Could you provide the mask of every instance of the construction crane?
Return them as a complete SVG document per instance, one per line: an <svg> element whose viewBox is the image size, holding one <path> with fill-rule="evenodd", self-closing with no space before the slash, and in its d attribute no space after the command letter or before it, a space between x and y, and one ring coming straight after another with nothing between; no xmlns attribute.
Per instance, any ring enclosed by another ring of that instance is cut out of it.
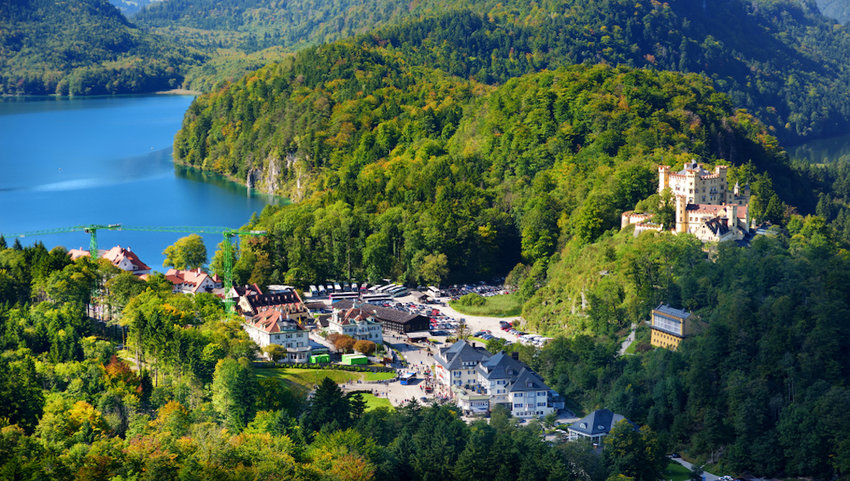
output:
<svg viewBox="0 0 850 481"><path fill-rule="evenodd" d="M250 230L242 230L225 227L213 226L125 226L121 224L90 224L12 234L4 234L5 238L20 238L62 233L83 232L90 234L89 252L92 259L96 259L98 255L97 231L101 230L188 233L207 234L222 234L224 238L222 266L223 270L223 286L225 290L225 304L230 312L234 311L234 300L226 296L233 283L233 248L232 241L233 237L252 236L261 236L266 235L266 231Z"/></svg>

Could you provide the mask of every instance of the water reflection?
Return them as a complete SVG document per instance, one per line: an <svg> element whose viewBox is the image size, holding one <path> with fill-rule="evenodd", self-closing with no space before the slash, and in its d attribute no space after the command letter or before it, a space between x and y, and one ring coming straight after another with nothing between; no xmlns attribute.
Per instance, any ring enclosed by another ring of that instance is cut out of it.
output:
<svg viewBox="0 0 850 481"><path fill-rule="evenodd" d="M790 159L801 160L816 164L837 162L838 161L850 161L850 133L839 136L814 140L788 149Z"/></svg>
<svg viewBox="0 0 850 481"><path fill-rule="evenodd" d="M263 193L254 189L249 189L243 185L228 179L222 175L208 172L181 165L175 164L174 169L175 175L179 178L191 181L212 185L229 193L254 198L260 199L269 204L278 205L286 205L291 203L289 199L273 195Z"/></svg>

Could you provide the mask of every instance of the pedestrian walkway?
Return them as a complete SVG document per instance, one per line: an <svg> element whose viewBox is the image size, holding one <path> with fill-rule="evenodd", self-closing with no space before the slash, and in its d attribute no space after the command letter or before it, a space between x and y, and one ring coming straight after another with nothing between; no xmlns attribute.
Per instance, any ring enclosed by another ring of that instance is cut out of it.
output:
<svg viewBox="0 0 850 481"><path fill-rule="evenodd" d="M693 464L686 461L679 457L674 458L670 457L671 460L676 462L683 466L689 470L693 470ZM703 481L717 481L719 478L719 476L703 471Z"/></svg>

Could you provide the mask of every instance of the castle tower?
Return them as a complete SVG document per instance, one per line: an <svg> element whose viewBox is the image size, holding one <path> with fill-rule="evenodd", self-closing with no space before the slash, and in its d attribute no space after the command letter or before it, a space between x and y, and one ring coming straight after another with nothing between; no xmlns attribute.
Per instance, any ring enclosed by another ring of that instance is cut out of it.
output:
<svg viewBox="0 0 850 481"><path fill-rule="evenodd" d="M687 196L677 195L675 199L676 199L676 233L684 233L688 231L687 207L688 201Z"/></svg>
<svg viewBox="0 0 850 481"><path fill-rule="evenodd" d="M669 180L670 166L658 166L659 180L659 184L658 193L660 194L663 190L669 186Z"/></svg>

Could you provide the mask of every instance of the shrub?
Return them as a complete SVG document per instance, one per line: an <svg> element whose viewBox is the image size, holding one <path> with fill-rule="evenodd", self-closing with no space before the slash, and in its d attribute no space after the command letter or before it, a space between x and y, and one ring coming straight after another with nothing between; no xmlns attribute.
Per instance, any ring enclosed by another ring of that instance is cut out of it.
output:
<svg viewBox="0 0 850 481"><path fill-rule="evenodd" d="M464 306L482 306L487 302L484 298L478 294L474 293L470 293L463 296L458 299L458 303Z"/></svg>

